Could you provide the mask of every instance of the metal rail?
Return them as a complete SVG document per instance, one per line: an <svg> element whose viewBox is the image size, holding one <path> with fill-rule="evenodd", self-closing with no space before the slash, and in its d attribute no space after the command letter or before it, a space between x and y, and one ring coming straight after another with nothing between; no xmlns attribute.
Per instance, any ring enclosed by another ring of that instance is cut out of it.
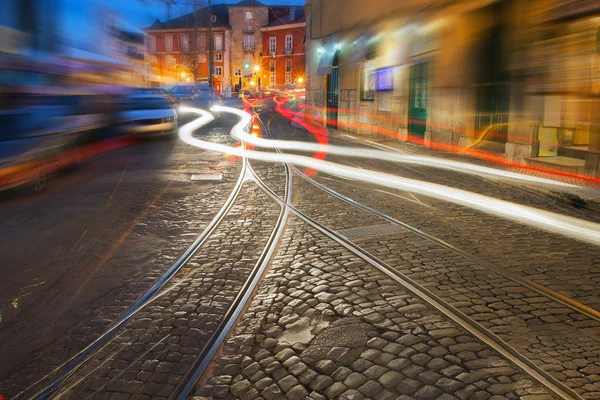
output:
<svg viewBox="0 0 600 400"><path fill-rule="evenodd" d="M196 384L232 327L241 314L263 275L279 243L284 231L289 213L289 209L287 205L292 194L292 184L291 173L287 165L283 165L286 172L286 183L283 202L277 202L282 208L273 231L262 253L243 286L214 332L202 349L198 357L171 394L170 399L185 400L194 388ZM253 177L257 176L245 157L243 161L247 170Z"/></svg>
<svg viewBox="0 0 600 400"><path fill-rule="evenodd" d="M469 332L525 371L537 381L557 396L564 399L582 399L578 394L521 354L515 349L486 328L463 313L424 287L371 254L305 214L287 202L290 211L305 222L359 257L364 261L378 269L441 312L464 329ZM321 184L316 186L336 197L342 198L350 204L382 217L385 215L338 193ZM276 201L283 205L283 200L266 185L256 174L255 179L261 188ZM394 220L398 224L416 233L421 233L434 240L435 238L386 215L386 220ZM316 182L299 171L302 176L310 181ZM296 167L291 168L298 171Z"/></svg>
<svg viewBox="0 0 600 400"><path fill-rule="evenodd" d="M506 270L456 247L437 237L429 234L413 226L398 220L390 216L358 202L324 185L309 177L297 168L291 167L294 171L307 181L327 193L343 201L364 211L375 215L393 224L401 227L438 245L454 252L493 271L506 278L568 307L595 320L600 322L600 312L579 302L536 283Z"/></svg>
<svg viewBox="0 0 600 400"><path fill-rule="evenodd" d="M204 230L194 242L164 275L160 277L158 281L132 305L128 311L108 330L74 357L53 371L53 373L64 367L71 360L76 359L61 375L48 386L40 392L33 396L36 400L43 400L50 399L63 384L81 368L85 364L105 345L112 339L117 332L141 310L153 300L157 294L181 269L192 257L213 232L226 216L233 205L239 194L243 185L247 169L246 163L243 163L238 179L232 191L222 207ZM48 375L31 386L35 386L49 376ZM15 396L15 399L19 398L26 391L24 391Z"/></svg>

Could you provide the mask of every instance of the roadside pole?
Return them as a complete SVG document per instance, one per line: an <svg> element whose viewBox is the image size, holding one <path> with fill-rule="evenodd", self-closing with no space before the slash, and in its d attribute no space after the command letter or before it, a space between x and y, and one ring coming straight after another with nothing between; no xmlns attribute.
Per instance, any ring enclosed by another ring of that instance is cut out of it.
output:
<svg viewBox="0 0 600 400"><path fill-rule="evenodd" d="M208 0L209 17L208 24L208 35L209 57L209 75L208 73L209 81L209 87L214 90L213 83L214 64L213 53L213 46L212 23L212 17L211 0Z"/></svg>

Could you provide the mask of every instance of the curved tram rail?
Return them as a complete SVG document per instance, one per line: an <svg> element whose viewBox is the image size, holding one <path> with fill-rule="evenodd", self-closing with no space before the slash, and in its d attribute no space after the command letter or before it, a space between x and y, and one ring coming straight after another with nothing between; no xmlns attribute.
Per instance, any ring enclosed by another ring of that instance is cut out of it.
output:
<svg viewBox="0 0 600 400"><path fill-rule="evenodd" d="M82 351L53 371L56 373L68 365L52 383L33 396L36 400L43 400L52 398L66 383L73 376L106 345L111 342L114 337L139 311L152 302L169 281L180 271L209 238L229 213L240 193L243 185L248 179L248 160L242 159L242 166L238 179L231 193L217 214L195 241L163 276L107 331ZM265 270L274 252L283 233L289 212L289 208L283 204L274 228L263 251L242 287L217 327L208 340L183 378L175 388L170 398L185 399L188 395L242 311L250 298ZM284 197L287 202L291 195L291 180L287 180ZM29 389L34 388L50 375L37 382ZM14 397L19 398L25 394L27 390Z"/></svg>
<svg viewBox="0 0 600 400"><path fill-rule="evenodd" d="M292 213L369 264L378 269L441 312L450 319L498 352L507 359L522 369L552 393L557 396L564 399L581 399L578 394L528 359L485 327L472 319L417 282L403 274L370 253L304 213L288 202L286 203ZM452 250L474 261L483 263L488 267L498 268L475 257L433 236L427 234L416 228L402 222L342 195L309 177L297 168L293 166L286 169L290 173L294 171L313 185L329 194L342 200L355 207L385 219L427 239ZM256 174L250 167L250 171L255 177L258 184L266 193L283 206L286 202L268 187ZM597 318L597 313L584 305L574 305L570 302L564 300L560 302L575 310ZM531 289L546 295L546 291L534 285L525 285ZM509 278L520 283L519 277L506 273ZM560 297L551 297L559 302ZM267 130L268 135L272 137L271 132Z"/></svg>

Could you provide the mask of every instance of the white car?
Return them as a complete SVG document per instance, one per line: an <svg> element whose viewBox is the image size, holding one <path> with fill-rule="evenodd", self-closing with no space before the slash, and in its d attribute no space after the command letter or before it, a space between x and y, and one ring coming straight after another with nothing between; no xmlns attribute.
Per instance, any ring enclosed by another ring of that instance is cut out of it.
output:
<svg viewBox="0 0 600 400"><path fill-rule="evenodd" d="M173 134L177 133L178 126L177 122L178 118L175 110L171 105L165 96L153 94L137 95L127 97L122 105L118 117L119 123L125 133L137 135L148 134Z"/></svg>

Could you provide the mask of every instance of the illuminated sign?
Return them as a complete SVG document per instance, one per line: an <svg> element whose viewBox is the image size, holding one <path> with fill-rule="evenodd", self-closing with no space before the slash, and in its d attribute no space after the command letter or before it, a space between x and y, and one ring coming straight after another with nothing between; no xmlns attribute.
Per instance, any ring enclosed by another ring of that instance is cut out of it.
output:
<svg viewBox="0 0 600 400"><path fill-rule="evenodd" d="M377 91L389 91L393 90L393 68L383 68L376 71L377 79Z"/></svg>

